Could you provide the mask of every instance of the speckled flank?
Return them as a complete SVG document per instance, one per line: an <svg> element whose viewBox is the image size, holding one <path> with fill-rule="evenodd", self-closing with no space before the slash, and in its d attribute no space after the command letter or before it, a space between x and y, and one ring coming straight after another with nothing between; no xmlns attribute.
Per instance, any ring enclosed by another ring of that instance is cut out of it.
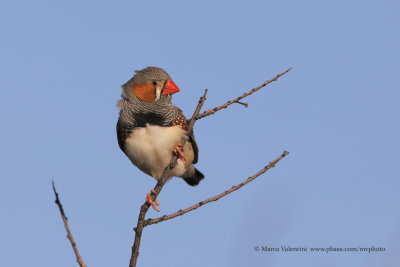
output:
<svg viewBox="0 0 400 267"><path fill-rule="evenodd" d="M187 131L189 130L188 127L188 122L184 115L182 114L181 110L177 108L176 111L176 117L172 124L172 126L179 126L183 129Z"/></svg>

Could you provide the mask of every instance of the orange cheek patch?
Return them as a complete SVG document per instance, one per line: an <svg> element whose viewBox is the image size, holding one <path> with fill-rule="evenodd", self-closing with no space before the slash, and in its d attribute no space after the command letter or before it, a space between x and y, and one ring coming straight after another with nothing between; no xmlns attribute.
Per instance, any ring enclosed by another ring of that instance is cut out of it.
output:
<svg viewBox="0 0 400 267"><path fill-rule="evenodd" d="M149 83L138 83L140 84L135 84L132 88L133 93L140 99L143 101L150 103L153 103L155 100L155 90L153 86Z"/></svg>

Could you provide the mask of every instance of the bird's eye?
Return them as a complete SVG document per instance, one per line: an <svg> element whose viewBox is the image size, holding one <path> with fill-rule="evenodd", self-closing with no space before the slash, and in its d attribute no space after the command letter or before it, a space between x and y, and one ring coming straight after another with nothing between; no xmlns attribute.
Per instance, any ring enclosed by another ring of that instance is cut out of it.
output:
<svg viewBox="0 0 400 267"><path fill-rule="evenodd" d="M157 84L157 82L156 81L151 82L154 83L152 84L156 86Z"/></svg>

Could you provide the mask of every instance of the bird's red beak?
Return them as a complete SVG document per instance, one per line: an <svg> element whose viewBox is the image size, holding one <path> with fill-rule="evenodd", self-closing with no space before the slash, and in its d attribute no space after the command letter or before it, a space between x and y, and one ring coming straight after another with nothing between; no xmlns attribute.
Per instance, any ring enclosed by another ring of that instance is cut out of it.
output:
<svg viewBox="0 0 400 267"><path fill-rule="evenodd" d="M177 86L172 80L168 79L165 85L164 86L164 90L162 94L163 95L169 95L179 92L180 90Z"/></svg>

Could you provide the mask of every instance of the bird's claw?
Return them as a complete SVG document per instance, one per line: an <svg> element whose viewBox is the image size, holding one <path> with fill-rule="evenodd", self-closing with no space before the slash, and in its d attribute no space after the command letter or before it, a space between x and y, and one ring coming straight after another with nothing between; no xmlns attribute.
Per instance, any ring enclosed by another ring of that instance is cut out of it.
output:
<svg viewBox="0 0 400 267"><path fill-rule="evenodd" d="M152 202L154 202L156 206L159 206L159 203L157 199L156 199ZM156 195L156 193L153 188L151 191L152 194Z"/></svg>
<svg viewBox="0 0 400 267"><path fill-rule="evenodd" d="M174 150L173 150L176 155L178 155L178 159L180 159L184 164L186 161L186 160L183 153L183 145L178 143Z"/></svg>
<svg viewBox="0 0 400 267"><path fill-rule="evenodd" d="M157 208L158 205L159 207L159 203L156 198L154 201L153 201L151 197L150 193L147 193L146 200L147 203L152 206L152 208L158 212L160 211ZM153 190L150 192L153 193L155 196L155 191Z"/></svg>

